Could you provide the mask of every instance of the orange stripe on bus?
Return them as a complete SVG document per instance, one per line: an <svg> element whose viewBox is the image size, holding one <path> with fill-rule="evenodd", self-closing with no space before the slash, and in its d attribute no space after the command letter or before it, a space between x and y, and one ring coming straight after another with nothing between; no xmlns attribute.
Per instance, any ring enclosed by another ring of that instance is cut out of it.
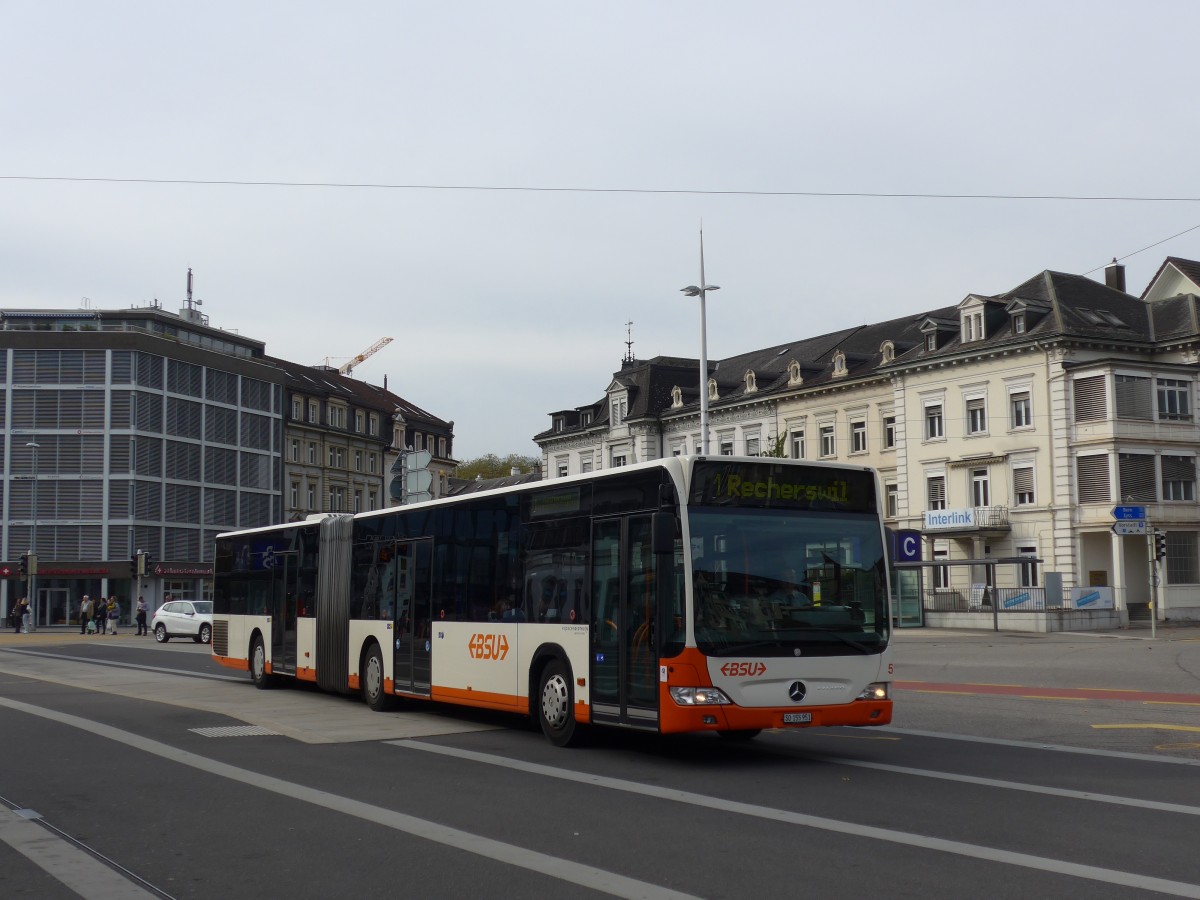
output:
<svg viewBox="0 0 1200 900"><path fill-rule="evenodd" d="M439 687L434 686L431 691L430 698L437 701L511 712L528 713L528 704L527 699L512 695L468 689Z"/></svg>
<svg viewBox="0 0 1200 900"><path fill-rule="evenodd" d="M240 671L249 671L249 660L232 658L228 657L213 655L213 659L221 665L225 667Z"/></svg>

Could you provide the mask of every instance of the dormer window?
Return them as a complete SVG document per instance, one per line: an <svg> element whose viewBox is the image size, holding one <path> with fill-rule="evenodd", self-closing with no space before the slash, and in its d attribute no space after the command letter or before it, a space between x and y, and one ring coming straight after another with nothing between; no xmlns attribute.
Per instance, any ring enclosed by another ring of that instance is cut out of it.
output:
<svg viewBox="0 0 1200 900"><path fill-rule="evenodd" d="M886 364L894 361L895 355L895 346L893 342L889 340L883 342L880 348L881 362Z"/></svg>
<svg viewBox="0 0 1200 900"><path fill-rule="evenodd" d="M744 375L745 393L753 393L757 391L756 382L756 377L753 370L747 370Z"/></svg>
<svg viewBox="0 0 1200 900"><path fill-rule="evenodd" d="M565 418L560 416L554 418L554 430L557 432L563 432L565 425Z"/></svg>
<svg viewBox="0 0 1200 900"><path fill-rule="evenodd" d="M984 319L982 311L974 312L968 312L964 311L962 315L961 324L962 341L965 343L984 339Z"/></svg>
<svg viewBox="0 0 1200 900"><path fill-rule="evenodd" d="M926 351L932 351L937 349L937 341L936 332L931 332L925 335L925 342L924 346Z"/></svg>
<svg viewBox="0 0 1200 900"><path fill-rule="evenodd" d="M709 379L708 384L708 396L710 401L717 400L719 399L719 394L716 379Z"/></svg>
<svg viewBox="0 0 1200 900"><path fill-rule="evenodd" d="M791 360L788 365L788 382L789 386L798 386L803 383L803 379L799 362L795 360Z"/></svg>
<svg viewBox="0 0 1200 900"><path fill-rule="evenodd" d="M615 426L622 424L625 418L627 411L627 398L623 396L615 396L611 398L611 424Z"/></svg>
<svg viewBox="0 0 1200 900"><path fill-rule="evenodd" d="M682 395L682 389L677 385L671 389L672 408L679 408L683 406Z"/></svg>
<svg viewBox="0 0 1200 900"><path fill-rule="evenodd" d="M1017 334L1025 333L1026 329L1026 321L1024 312L1012 316L1012 324L1013 332Z"/></svg>
<svg viewBox="0 0 1200 900"><path fill-rule="evenodd" d="M581 424L585 426L591 424L592 420L592 413L589 411L581 413Z"/></svg>
<svg viewBox="0 0 1200 900"><path fill-rule="evenodd" d="M833 377L842 377L847 374L846 361L846 357L843 351L839 350L834 353L833 360Z"/></svg>

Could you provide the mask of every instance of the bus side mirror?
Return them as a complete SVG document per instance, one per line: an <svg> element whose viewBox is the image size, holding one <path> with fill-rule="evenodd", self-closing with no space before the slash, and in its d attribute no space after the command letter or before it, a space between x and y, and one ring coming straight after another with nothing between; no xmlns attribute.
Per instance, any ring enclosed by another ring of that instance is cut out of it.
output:
<svg viewBox="0 0 1200 900"><path fill-rule="evenodd" d="M674 513L659 511L652 514L652 549L654 554L670 554L674 552L677 529L677 524Z"/></svg>

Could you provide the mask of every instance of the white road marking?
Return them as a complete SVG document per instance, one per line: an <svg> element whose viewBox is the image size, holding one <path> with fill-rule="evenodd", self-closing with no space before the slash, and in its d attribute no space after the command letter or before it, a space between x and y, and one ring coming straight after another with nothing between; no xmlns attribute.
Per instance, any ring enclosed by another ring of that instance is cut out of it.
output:
<svg viewBox="0 0 1200 900"><path fill-rule="evenodd" d="M86 900L144 900L157 896L127 879L78 847L17 812L0 807L0 840L31 861Z"/></svg>
<svg viewBox="0 0 1200 900"><path fill-rule="evenodd" d="M113 727L71 715L0 697L0 706L76 728L204 772L338 812L502 863L519 867L616 897L649 900L699 900L693 896L594 867L570 861L341 796L285 781L214 760Z"/></svg>
<svg viewBox="0 0 1200 900"><path fill-rule="evenodd" d="M895 830L860 824L735 801L679 790L515 760L504 757L407 740L387 741L397 747L447 756L563 780L711 809L860 837L889 842L926 850L933 850L988 861L1183 897L1200 898L1200 885L1081 864Z"/></svg>

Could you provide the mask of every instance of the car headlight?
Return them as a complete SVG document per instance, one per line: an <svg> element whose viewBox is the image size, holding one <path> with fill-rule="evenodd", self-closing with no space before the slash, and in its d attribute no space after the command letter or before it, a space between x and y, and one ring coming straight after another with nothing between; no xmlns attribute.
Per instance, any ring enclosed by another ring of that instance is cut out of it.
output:
<svg viewBox="0 0 1200 900"><path fill-rule="evenodd" d="M712 687L688 687L672 686L670 690L671 696L677 704L684 706L719 705L731 703L730 699L719 689Z"/></svg>
<svg viewBox="0 0 1200 900"><path fill-rule="evenodd" d="M856 699L867 700L885 700L890 699L890 683L884 682L871 683L860 693Z"/></svg>

